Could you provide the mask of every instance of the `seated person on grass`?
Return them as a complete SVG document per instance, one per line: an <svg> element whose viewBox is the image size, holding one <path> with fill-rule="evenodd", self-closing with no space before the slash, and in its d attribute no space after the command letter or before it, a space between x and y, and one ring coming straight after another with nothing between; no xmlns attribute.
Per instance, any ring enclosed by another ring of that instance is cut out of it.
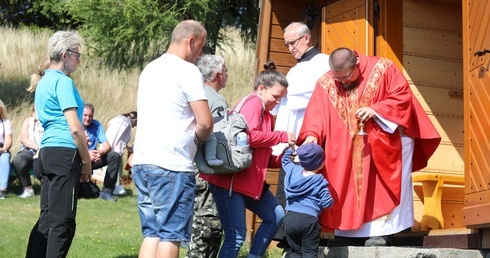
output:
<svg viewBox="0 0 490 258"><path fill-rule="evenodd" d="M113 118L108 122L106 132L106 137L113 151L117 152L122 158L125 150L126 150L128 154L128 162L126 168L131 165L130 163L133 150L132 146L129 146L129 142L131 138L131 129L137 125L137 111L131 111L131 112L119 115ZM121 181L122 175L122 170L120 170L118 174L118 178L116 181L116 185L115 190L113 193L117 195L124 195L126 192Z"/></svg>
<svg viewBox="0 0 490 258"><path fill-rule="evenodd" d="M34 197L35 195L33 188L29 171L32 169L38 179L40 179L40 175L38 163L38 151L41 138L44 131L41 122L38 120L34 108L33 104L31 110L31 115L25 119L22 125L19 138L22 145L20 149L12 160L12 165L17 176L23 188L23 193L17 197L26 198Z"/></svg>
<svg viewBox="0 0 490 258"><path fill-rule="evenodd" d="M122 159L120 155L112 150L108 142L103 128L100 122L93 119L95 110L93 105L90 103L85 103L84 107L83 120L87 137L88 147L92 163L92 169L98 169L107 166L107 169L103 181L103 187L99 197L101 199L111 201L116 201L116 198L112 195L115 188L118 173L122 164ZM102 148L97 150L97 146L100 142Z"/></svg>

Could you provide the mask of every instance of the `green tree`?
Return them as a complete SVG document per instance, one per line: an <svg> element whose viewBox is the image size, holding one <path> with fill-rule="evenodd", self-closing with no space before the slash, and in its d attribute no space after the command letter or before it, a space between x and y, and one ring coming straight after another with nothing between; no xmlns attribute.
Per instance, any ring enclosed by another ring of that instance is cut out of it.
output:
<svg viewBox="0 0 490 258"><path fill-rule="evenodd" d="M220 33L220 29L226 27L234 27L238 29L247 47L254 46L257 34L258 19L259 15L258 0L0 0L0 25L48 27L54 30L65 29L77 29L84 37L88 46L88 54L96 60L112 68L121 69L136 67L142 68L145 64L163 53L167 48L173 27L182 19L193 19L203 22L208 32L207 42L204 53L214 53L221 43L226 43L226 39Z"/></svg>
<svg viewBox="0 0 490 258"><path fill-rule="evenodd" d="M205 49L205 53L214 53L220 42L225 42L220 33L220 29L226 26L233 26L238 28L242 31L242 35L247 43L254 42L256 37L259 11L257 6L258 0L251 1L239 0L182 0L178 1L132 0L72 0L67 2L69 13L80 26L81 32L86 38L91 54L102 58L104 64L110 67L121 69L132 67L142 68L145 64L163 53L166 49L170 40L172 30L178 22L184 19L193 19L203 22L208 32L208 41ZM241 23L247 21L247 26Z"/></svg>
<svg viewBox="0 0 490 258"><path fill-rule="evenodd" d="M55 0L0 0L0 26L5 26L5 25L14 27L27 26L33 26L42 28L65 29L68 27L78 27L73 22L71 18L68 14L65 8L65 1Z"/></svg>

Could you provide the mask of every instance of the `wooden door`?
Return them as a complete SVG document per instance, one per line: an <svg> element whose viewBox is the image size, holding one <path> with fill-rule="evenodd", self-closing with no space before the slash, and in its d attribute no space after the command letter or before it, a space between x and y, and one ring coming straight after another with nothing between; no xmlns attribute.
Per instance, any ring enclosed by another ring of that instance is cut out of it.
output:
<svg viewBox="0 0 490 258"><path fill-rule="evenodd" d="M369 0L344 0L327 6L322 9L322 52L329 54L338 47L348 47L364 55L374 55L373 46L374 31L369 22Z"/></svg>
<svg viewBox="0 0 490 258"><path fill-rule="evenodd" d="M463 65L464 79L465 145L465 206L463 210L463 221L466 226L476 228L490 227L490 110L490 12L490 2L486 0L463 0Z"/></svg>

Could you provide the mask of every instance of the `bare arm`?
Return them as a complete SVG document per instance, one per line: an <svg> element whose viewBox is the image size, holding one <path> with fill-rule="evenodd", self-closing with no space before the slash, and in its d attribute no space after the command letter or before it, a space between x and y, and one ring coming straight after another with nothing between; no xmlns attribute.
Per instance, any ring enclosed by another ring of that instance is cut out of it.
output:
<svg viewBox="0 0 490 258"><path fill-rule="evenodd" d="M104 156L109 152L110 152L112 148L111 147L108 141L106 141L102 143L102 149L99 150L99 154L102 156Z"/></svg>
<svg viewBox="0 0 490 258"><path fill-rule="evenodd" d="M7 152L10 150L12 143L12 134L5 134L4 139L3 146L4 147L0 148L0 153Z"/></svg>
<svg viewBox="0 0 490 258"><path fill-rule="evenodd" d="M29 138L29 120L32 118L30 117L25 119L22 125L20 135L20 140L21 144L31 149L38 150L39 147L38 144L33 141Z"/></svg>
<svg viewBox="0 0 490 258"><path fill-rule="evenodd" d="M201 100L190 102L190 106L195 116L197 124L195 130L197 138L200 142L204 141L209 136L213 129L213 119L209 110L207 100Z"/></svg>
<svg viewBox="0 0 490 258"><path fill-rule="evenodd" d="M87 181L91 176L92 172L90 155L89 154L87 146L85 131L83 127L78 118L75 108L71 108L64 110L64 115L66 119L72 136L80 156L83 164L82 168L80 181L83 182Z"/></svg>

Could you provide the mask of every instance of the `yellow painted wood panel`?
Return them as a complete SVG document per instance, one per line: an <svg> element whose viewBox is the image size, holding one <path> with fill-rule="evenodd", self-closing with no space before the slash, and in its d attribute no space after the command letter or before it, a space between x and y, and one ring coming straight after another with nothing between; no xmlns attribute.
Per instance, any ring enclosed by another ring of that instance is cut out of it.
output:
<svg viewBox="0 0 490 258"><path fill-rule="evenodd" d="M464 190L463 186L457 186L445 185L442 193L442 197L441 208L444 220L444 229L459 228L463 227L462 220L463 222L463 217L464 195ZM421 183L414 183L414 189L413 193L414 199L414 224L412 230L416 231L421 230L421 222L424 208L422 187Z"/></svg>
<svg viewBox="0 0 490 258"><path fill-rule="evenodd" d="M441 208L443 212L444 224L445 229L454 228L460 228L464 227L463 222L463 212L464 202L462 201L458 203L453 203L455 202L446 203L444 200L441 205ZM465 196L462 193L461 196ZM446 189L443 190L446 191ZM463 192L465 191L460 191Z"/></svg>
<svg viewBox="0 0 490 258"><path fill-rule="evenodd" d="M424 109L429 113L435 114L440 116L444 116L457 117L461 119L463 118L464 109L464 105L462 97L463 92L463 88L445 88L437 87L426 85L415 85L409 81L413 94L415 95ZM463 126L462 120L460 120L461 126Z"/></svg>
<svg viewBox="0 0 490 258"><path fill-rule="evenodd" d="M403 17L399 14L403 12L403 0L377 0L380 7L380 14L377 20L377 29L375 37L376 39L376 45L373 44L372 49L374 49L377 56L389 58L397 65L400 70L404 70L402 65L403 61Z"/></svg>
<svg viewBox="0 0 490 258"><path fill-rule="evenodd" d="M463 88L463 75L462 62L456 62L450 61L419 56L404 55L403 61L406 75L408 75L407 79L414 82L417 86L418 83L435 85L436 86L444 86L454 88Z"/></svg>
<svg viewBox="0 0 490 258"><path fill-rule="evenodd" d="M461 31L462 24L461 15L461 5L456 4L452 5L442 4L438 1L421 1L405 0L403 3L403 12L404 26L408 26L425 27L442 30L443 31Z"/></svg>
<svg viewBox="0 0 490 258"><path fill-rule="evenodd" d="M474 55L476 52L485 48L490 48L489 44L490 40L490 1L486 0L468 0L465 6L467 8L466 19L468 19L468 26L464 28L468 31L467 39L469 39L468 48L464 50L464 53L468 55L469 69L472 70L482 65L486 65L490 60L490 56L488 53L486 56L480 57Z"/></svg>
<svg viewBox="0 0 490 258"><path fill-rule="evenodd" d="M365 2L367 1L363 0L349 0L347 1L340 1L335 3L328 6L327 11L327 17L330 17L338 15L340 13L344 13L346 9L347 10L350 10L355 9L364 8L366 4Z"/></svg>
<svg viewBox="0 0 490 258"><path fill-rule="evenodd" d="M367 43L373 41L368 39L368 27L366 9L364 5L364 1L354 0L349 1L343 1L327 6L326 11L326 19L323 24L324 28L321 30L327 35L323 35L324 53L330 53L335 49L339 47L348 47L357 51L362 54L368 54Z"/></svg>
<svg viewBox="0 0 490 258"><path fill-rule="evenodd" d="M441 137L441 143L447 145L454 145L460 147L464 146L464 127L462 122L462 118L454 117L440 116L436 116L432 114L428 115Z"/></svg>
<svg viewBox="0 0 490 258"><path fill-rule="evenodd" d="M490 117L489 109L490 105L490 73L487 71L483 72L480 78L480 73L477 69L470 72L468 77L469 83L467 108L469 115L467 118L469 128L465 131L468 133L468 141L466 144L469 152L467 162L467 182L466 193L472 193L488 191L490 188Z"/></svg>
<svg viewBox="0 0 490 258"><path fill-rule="evenodd" d="M463 209L463 223L468 227L488 227L490 222L489 223L489 218L488 214L490 214L490 190L486 190L478 193L472 193L470 194L466 193L465 198L465 206Z"/></svg>
<svg viewBox="0 0 490 258"><path fill-rule="evenodd" d="M441 143L436 151L430 159L429 158L428 166L420 171L442 172L440 173L449 172L454 173L463 174L464 168L463 153L464 149L461 145L460 147L451 145L452 144L447 144Z"/></svg>
<svg viewBox="0 0 490 258"><path fill-rule="evenodd" d="M403 58L404 74L410 84L412 90L441 136L441 144L429 161L428 166L423 171L445 174L450 173L464 176L464 125L463 76L461 10L460 4L450 2L446 3L430 1L410 1L403 0ZM442 192L441 210L445 229L463 227L462 209L464 205L464 186L445 185ZM415 222L414 226L420 230L423 211L423 195L420 184L414 183L414 192L418 195L414 199Z"/></svg>
<svg viewBox="0 0 490 258"><path fill-rule="evenodd" d="M433 30L429 30L424 28L408 27L404 27L403 32L403 38L411 40L405 40L403 51L406 53L413 53L413 54L431 57L431 56L440 58L457 60L462 63L462 34L461 30L452 32Z"/></svg>

